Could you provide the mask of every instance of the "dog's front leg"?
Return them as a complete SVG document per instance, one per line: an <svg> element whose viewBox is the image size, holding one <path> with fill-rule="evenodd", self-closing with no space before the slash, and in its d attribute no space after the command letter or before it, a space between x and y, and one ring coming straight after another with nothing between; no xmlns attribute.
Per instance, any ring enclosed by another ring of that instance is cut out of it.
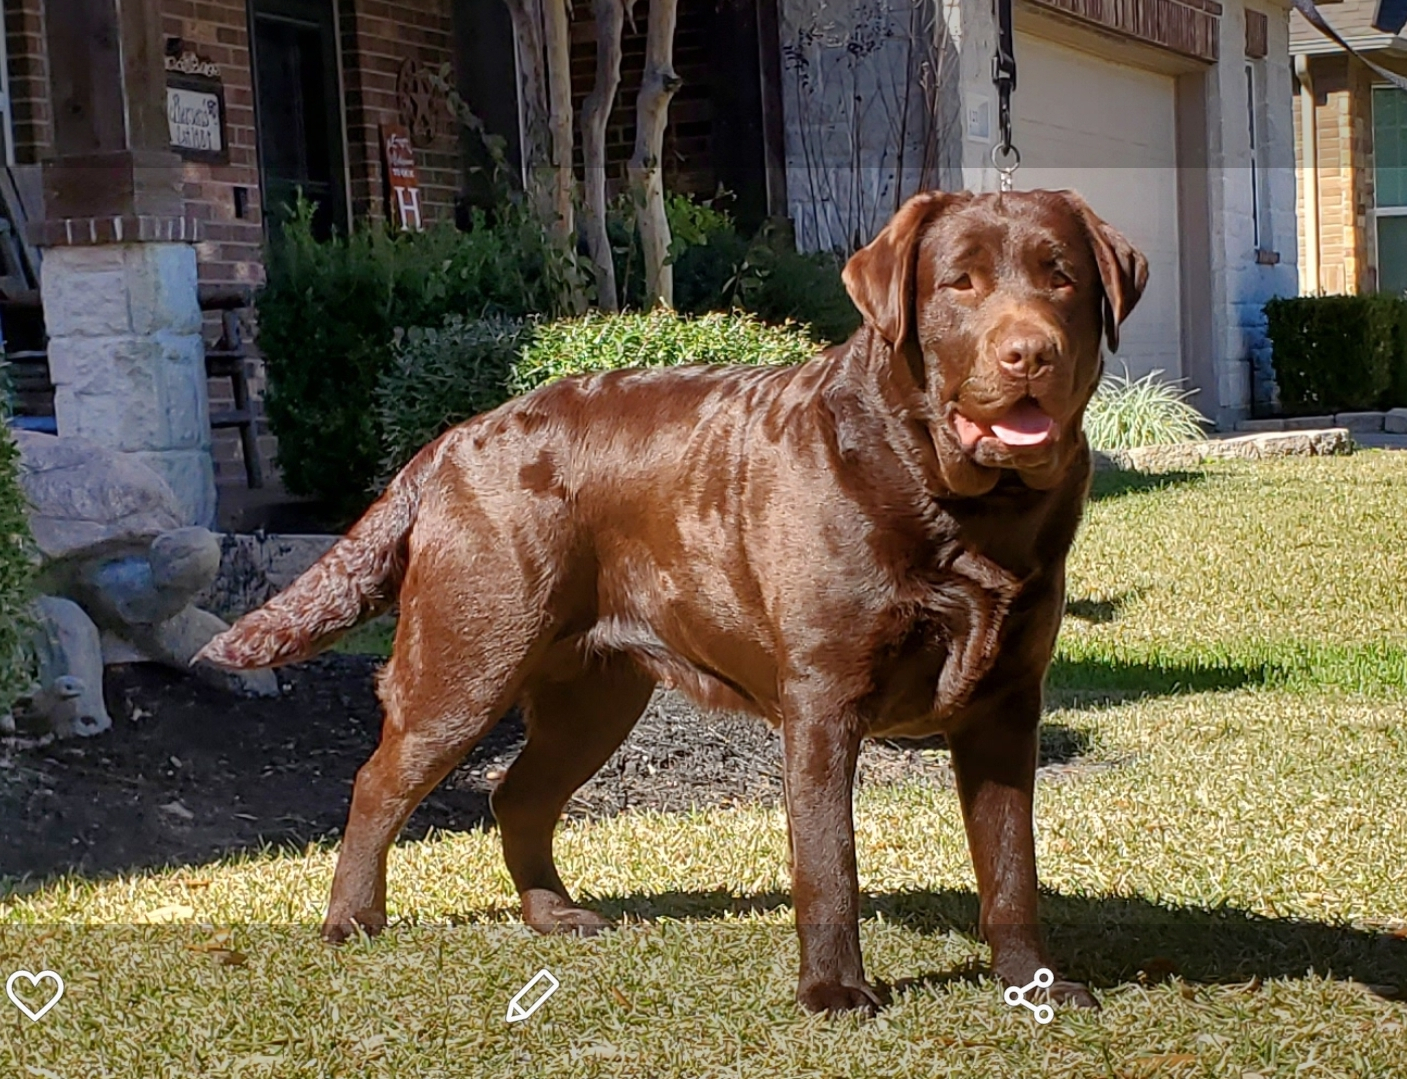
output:
<svg viewBox="0 0 1407 1079"><path fill-rule="evenodd" d="M977 879L981 931L991 948L993 972L1008 985L1027 985L1039 968L1054 969L1045 952L1037 914L1038 889L1033 832L1033 790L1037 764L1040 688L1027 692L1014 692L948 736L958 792ZM1083 1007L1098 1007L1095 998L1079 983L1057 979L1048 990L1049 999Z"/></svg>
<svg viewBox="0 0 1407 1079"><path fill-rule="evenodd" d="M859 939L859 896L852 811L852 787L861 734L860 723L834 712L834 698L817 692L788 711L782 725L784 781L791 845L793 902L800 944L800 972L797 999L807 1010L834 1012L857 1010L873 1011L880 1001L865 979Z"/></svg>

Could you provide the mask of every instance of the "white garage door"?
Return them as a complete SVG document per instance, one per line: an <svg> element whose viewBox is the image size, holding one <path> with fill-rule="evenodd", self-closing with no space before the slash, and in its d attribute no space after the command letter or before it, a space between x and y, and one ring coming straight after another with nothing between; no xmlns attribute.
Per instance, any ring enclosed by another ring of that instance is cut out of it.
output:
<svg viewBox="0 0 1407 1079"><path fill-rule="evenodd" d="M1120 373L1124 362L1135 377L1159 368L1170 379L1181 377L1178 235L1174 80L1168 76L1128 66L1021 33L1015 43L1019 82L1013 98L1013 136L1023 162L1014 179L1017 188L1072 188L1084 196L1096 213L1120 230L1149 258L1150 274L1147 291L1122 331L1119 353L1108 362L1108 369Z"/></svg>

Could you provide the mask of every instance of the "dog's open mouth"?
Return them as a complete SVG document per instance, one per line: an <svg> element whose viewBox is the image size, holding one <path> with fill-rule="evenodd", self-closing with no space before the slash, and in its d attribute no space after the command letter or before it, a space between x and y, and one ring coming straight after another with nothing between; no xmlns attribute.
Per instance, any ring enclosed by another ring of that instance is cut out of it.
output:
<svg viewBox="0 0 1407 1079"><path fill-rule="evenodd" d="M1057 423L1029 396L1014 404L998 417L990 420L973 419L956 410L952 413L952 422L965 450L971 451L985 438L993 438L1006 448L1016 450L1044 446L1054 441L1057 435Z"/></svg>

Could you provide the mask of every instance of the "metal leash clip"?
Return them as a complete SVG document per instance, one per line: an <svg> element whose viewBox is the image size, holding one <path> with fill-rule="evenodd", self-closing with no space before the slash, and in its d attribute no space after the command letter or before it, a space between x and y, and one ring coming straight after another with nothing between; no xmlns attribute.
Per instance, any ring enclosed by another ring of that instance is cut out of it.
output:
<svg viewBox="0 0 1407 1079"><path fill-rule="evenodd" d="M1020 166L1021 160L1020 153L1013 144L1007 144L994 146L991 152L991 160L999 175L1000 192L1010 192L1013 187L1014 174ZM1002 157L1010 157L1009 164L1002 164Z"/></svg>

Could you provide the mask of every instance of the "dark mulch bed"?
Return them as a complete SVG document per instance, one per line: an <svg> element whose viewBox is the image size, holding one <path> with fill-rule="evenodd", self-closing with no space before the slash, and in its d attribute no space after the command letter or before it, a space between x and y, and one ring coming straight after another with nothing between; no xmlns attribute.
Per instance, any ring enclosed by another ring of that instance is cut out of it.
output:
<svg viewBox="0 0 1407 1079"><path fill-rule="evenodd" d="M266 844L301 844L337 833L344 823L352 779L376 745L381 718L371 683L378 659L334 653L280 673L288 688L280 699L236 700L172 672L145 665L109 669L106 689L115 729L97 738L39 745L13 740L0 746L0 876L45 875L69 869L91 874L205 859ZM633 808L669 811L779 799L781 791L777 735L759 719L704 713L675 693L659 693L627 742L567 808L572 816L604 816ZM487 792L520 748L522 725L510 715L417 811L406 834L418 838L431 829L467 830L489 821ZM940 745L867 744L861 760L860 783L879 784L910 780L949 784L952 776ZM1073 732L1055 726L1043 736L1043 766L1049 775L1078 768L1083 745Z"/></svg>

